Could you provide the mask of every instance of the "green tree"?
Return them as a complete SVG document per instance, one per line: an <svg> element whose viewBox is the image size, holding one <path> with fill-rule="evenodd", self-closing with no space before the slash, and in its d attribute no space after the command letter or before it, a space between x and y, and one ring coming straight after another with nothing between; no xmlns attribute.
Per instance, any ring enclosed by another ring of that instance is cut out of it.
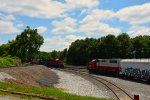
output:
<svg viewBox="0 0 150 100"><path fill-rule="evenodd" d="M67 58L67 63L75 65L86 65L90 60L99 58L102 59L120 58L123 59L136 57L137 58L149 58L150 56L150 36L138 36L134 38L130 38L128 34L127 33L123 33L115 37L115 36L110 34L104 37L103 37L96 39L91 38L87 38L83 40L77 40L74 42L72 42L68 50L66 58Z"/></svg>
<svg viewBox="0 0 150 100"><path fill-rule="evenodd" d="M78 65L86 65L91 59L95 58L95 53L94 55L95 49L94 50L95 46L95 44L94 46L96 39L88 38L84 39L86 40L77 40L71 44L68 50L67 57L67 62L71 64Z"/></svg>
<svg viewBox="0 0 150 100"><path fill-rule="evenodd" d="M142 58L150 58L150 36L145 35L145 37L144 35L142 41L143 45L142 54Z"/></svg>
<svg viewBox="0 0 150 100"><path fill-rule="evenodd" d="M47 52L39 52L37 53L35 58L40 59L47 59L51 57L51 54Z"/></svg>
<svg viewBox="0 0 150 100"><path fill-rule="evenodd" d="M38 51L41 45L43 44L44 40L42 36L38 34L37 29L30 29L30 27L27 27L19 36L18 34L15 41L11 41L10 44L11 49L10 51L12 55L15 55L19 57L23 62L27 60L31 60L31 58L33 58Z"/></svg>
<svg viewBox="0 0 150 100"><path fill-rule="evenodd" d="M143 44L142 40L142 36L138 36L134 38L133 39L133 53L134 51L135 58L141 58L142 56L142 52L144 44Z"/></svg>
<svg viewBox="0 0 150 100"><path fill-rule="evenodd" d="M137 58L149 58L150 56L150 36L136 36L136 37L132 39L133 45L134 56Z"/></svg>
<svg viewBox="0 0 150 100"><path fill-rule="evenodd" d="M5 56L9 55L9 52L10 44L2 44L0 47L0 56Z"/></svg>
<svg viewBox="0 0 150 100"><path fill-rule="evenodd" d="M60 56L59 59L65 61L66 61L67 49L66 47L64 50L60 52Z"/></svg>
<svg viewBox="0 0 150 100"><path fill-rule="evenodd" d="M54 50L50 53L51 57L52 58L56 59L59 58L59 52L58 52L55 50Z"/></svg>
<svg viewBox="0 0 150 100"><path fill-rule="evenodd" d="M105 36L107 37L102 37L101 43L102 49L103 47L103 52L100 53L106 54L103 56L106 56L104 57L108 59L113 58L117 58L117 56L118 50L117 52L118 48L118 41L114 35L108 34L110 35Z"/></svg>
<svg viewBox="0 0 150 100"><path fill-rule="evenodd" d="M118 43L119 41L118 46L118 51L117 49L118 53L118 58L122 58L123 59L132 57L131 56L131 51L132 45L131 40L128 34L124 33L123 33L117 36Z"/></svg>

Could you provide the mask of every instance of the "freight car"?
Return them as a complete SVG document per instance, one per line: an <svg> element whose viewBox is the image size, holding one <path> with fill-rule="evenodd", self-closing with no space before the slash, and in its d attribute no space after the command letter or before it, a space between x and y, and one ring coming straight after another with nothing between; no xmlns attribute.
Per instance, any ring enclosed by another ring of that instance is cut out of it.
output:
<svg viewBox="0 0 150 100"><path fill-rule="evenodd" d="M95 71L104 72L104 73L107 72L115 73L116 75L125 76L131 78L141 79L150 80L150 60L146 59L94 59L87 65L87 69L91 72Z"/></svg>
<svg viewBox="0 0 150 100"><path fill-rule="evenodd" d="M121 75L126 76L130 78L142 79L149 80L150 80L150 60L148 59L124 59L120 61L121 72L120 73Z"/></svg>
<svg viewBox="0 0 150 100"><path fill-rule="evenodd" d="M64 67L64 65L63 61L61 61L58 59L48 59L42 60L43 59L39 60L39 64L44 65L48 67Z"/></svg>
<svg viewBox="0 0 150 100"><path fill-rule="evenodd" d="M62 61L58 59L48 59L48 65L47 66L51 67L49 66L56 67L64 67L64 65L63 61Z"/></svg>

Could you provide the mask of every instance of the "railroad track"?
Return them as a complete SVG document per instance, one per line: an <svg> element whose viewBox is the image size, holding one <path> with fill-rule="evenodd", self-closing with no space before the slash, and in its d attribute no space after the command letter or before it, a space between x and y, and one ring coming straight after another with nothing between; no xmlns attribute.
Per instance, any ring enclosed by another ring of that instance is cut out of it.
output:
<svg viewBox="0 0 150 100"><path fill-rule="evenodd" d="M10 90L0 89L0 91L10 93L11 94L22 95L30 97L34 97L44 100L61 100L57 98L44 96L31 93L27 93L15 91Z"/></svg>
<svg viewBox="0 0 150 100"><path fill-rule="evenodd" d="M65 69L61 69L57 68L58 70L65 71L77 74L89 77L96 80L101 83L105 85L105 86L111 90L118 100L134 100L128 93L116 85L111 82L110 82L107 80L102 78L95 75L90 75L92 74L86 73L88 72L84 70L80 70L84 68L79 68L67 67L63 68Z"/></svg>

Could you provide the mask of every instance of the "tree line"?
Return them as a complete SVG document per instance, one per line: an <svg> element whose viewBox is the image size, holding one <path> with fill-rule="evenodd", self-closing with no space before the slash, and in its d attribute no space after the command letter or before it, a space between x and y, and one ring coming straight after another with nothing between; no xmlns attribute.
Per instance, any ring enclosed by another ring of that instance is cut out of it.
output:
<svg viewBox="0 0 150 100"><path fill-rule="evenodd" d="M64 49L63 51L57 51L53 50L52 52L39 52L36 57L37 58L41 59L54 58L59 58L59 59L64 61L68 64L77 65L85 65L90 61L93 59L128 59L137 58L135 59L142 58L150 58L150 36L137 36L133 38L131 38L127 33L123 33L117 36L110 34L106 36L98 38L88 38L80 40L75 40L77 41L72 42L68 49Z"/></svg>
<svg viewBox="0 0 150 100"><path fill-rule="evenodd" d="M85 65L90 61L93 59L114 59L112 58L123 59L140 58L150 58L150 36L137 36L131 39L127 33L122 33L121 35L115 36L111 34L108 35L97 39L93 38L87 38L83 40L77 40L71 44L67 52L66 58L68 63L75 65Z"/></svg>
<svg viewBox="0 0 150 100"><path fill-rule="evenodd" d="M66 62L67 48L62 51L58 51L54 50L50 52L45 52L41 51L35 55L35 58L38 59L47 59L51 58L55 59L59 59Z"/></svg>
<svg viewBox="0 0 150 100"><path fill-rule="evenodd" d="M14 56L18 57L24 62L30 61L32 59L42 59L57 58L64 61L69 64L76 65L85 65L90 61L93 59L111 59L115 58L120 59L142 58L150 58L150 36L147 35L143 36L137 36L133 38L130 37L127 33L123 33L117 36L110 34L109 35L98 38L89 38L78 40L72 42L68 49L64 49L63 51L56 51L54 50L50 52L43 52L39 51L40 46L43 44L44 40L42 36L38 34L38 33L37 29L30 29L30 27L27 27L21 34L17 35L16 39L8 42L7 44L4 44L0 46L0 57L10 56L14 57Z"/></svg>

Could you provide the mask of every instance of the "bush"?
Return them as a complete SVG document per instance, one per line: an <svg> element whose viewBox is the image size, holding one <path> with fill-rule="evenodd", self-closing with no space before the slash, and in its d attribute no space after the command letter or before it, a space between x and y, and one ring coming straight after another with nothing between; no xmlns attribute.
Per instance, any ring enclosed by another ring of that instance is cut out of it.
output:
<svg viewBox="0 0 150 100"><path fill-rule="evenodd" d="M13 57L8 56L4 57L0 57L0 67L6 67L19 66L20 63L21 65L21 60L17 57Z"/></svg>

